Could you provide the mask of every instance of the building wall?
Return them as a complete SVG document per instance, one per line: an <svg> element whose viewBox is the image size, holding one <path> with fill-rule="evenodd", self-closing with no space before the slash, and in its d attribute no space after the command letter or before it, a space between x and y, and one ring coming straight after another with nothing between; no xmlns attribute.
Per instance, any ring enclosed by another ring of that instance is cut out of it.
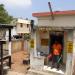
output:
<svg viewBox="0 0 75 75"><path fill-rule="evenodd" d="M17 25L17 33L30 33L30 31L29 26L27 29L27 24L23 24L22 28L19 22Z"/></svg>
<svg viewBox="0 0 75 75"><path fill-rule="evenodd" d="M69 29L71 30L68 30L67 37L67 55L66 68L66 74L64 75L72 75L72 65L73 61L72 63L73 57L73 46L74 40L73 42L74 37L73 34L73 30Z"/></svg>
<svg viewBox="0 0 75 75"><path fill-rule="evenodd" d="M46 39L50 40L49 35L49 31L45 32L47 33L42 33L42 31L38 32L40 31L35 32L37 33L36 40L37 38L36 42L37 40L36 44L37 42L37 50L38 52L42 52L46 54L49 54L49 42L48 40L48 45L44 46L45 45L41 45L41 39ZM65 30L64 35L64 39L63 44L64 42L63 55L63 62L66 63L67 51L67 32ZM41 33L40 34L40 32L41 32Z"/></svg>
<svg viewBox="0 0 75 75"><path fill-rule="evenodd" d="M5 39L5 34L6 30L4 29L0 29L0 39Z"/></svg>
<svg viewBox="0 0 75 75"><path fill-rule="evenodd" d="M17 22L17 26L16 24L17 28L17 33L30 33L31 28L30 24L30 20L18 19Z"/></svg>
<svg viewBox="0 0 75 75"><path fill-rule="evenodd" d="M75 15L68 15L70 16L66 15L61 15L57 16L54 16L55 19L53 20L52 21L51 17L47 16L49 17L40 17L36 18L38 19L38 26L50 26L54 27L52 26L57 27L70 27L75 26ZM67 45L66 46L67 42L67 35L65 36L64 34L64 47L63 58L63 62L66 63L67 51L66 52L67 47L66 49ZM38 51L44 51L45 53L49 53L49 46L42 46L40 45L40 41L37 42L37 47L39 48ZM49 31L47 34L43 35L42 34L42 38L49 38ZM38 41L40 38L41 37L37 37ZM39 34L36 35L39 36L41 34L37 35Z"/></svg>
<svg viewBox="0 0 75 75"><path fill-rule="evenodd" d="M13 40L12 43L12 47L11 45L12 49L12 53L16 52L21 51L25 48L23 48L24 46L23 45L24 41L19 39L20 40Z"/></svg>
<svg viewBox="0 0 75 75"><path fill-rule="evenodd" d="M65 27L70 26L75 26L75 15L68 15L70 16L64 15L66 16L63 15L61 16L54 16L55 19L52 21L51 17L38 17L38 26L56 26L54 27L59 26L60 28L60 26L64 27L67 26Z"/></svg>
<svg viewBox="0 0 75 75"><path fill-rule="evenodd" d="M66 65L67 53L67 37L68 39L67 34L69 32L65 31L64 34L64 45L62 46L64 46L63 50L64 48L63 53L63 61Z"/></svg>
<svg viewBox="0 0 75 75"><path fill-rule="evenodd" d="M48 39L49 41L49 32L44 33L41 31L40 32L38 30L37 34L37 38L36 36L37 40L37 47L38 53L40 51L45 53L46 54L50 53L49 52L49 45L44 46L46 45L41 45L41 39ZM41 32L42 32L42 34L40 33Z"/></svg>

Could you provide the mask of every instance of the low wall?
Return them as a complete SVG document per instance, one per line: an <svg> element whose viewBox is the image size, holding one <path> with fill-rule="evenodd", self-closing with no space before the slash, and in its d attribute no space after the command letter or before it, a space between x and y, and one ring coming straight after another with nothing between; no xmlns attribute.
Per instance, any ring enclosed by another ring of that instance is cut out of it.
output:
<svg viewBox="0 0 75 75"><path fill-rule="evenodd" d="M19 40L21 39L17 40L12 40L12 53L20 51L24 49L24 40Z"/></svg>
<svg viewBox="0 0 75 75"><path fill-rule="evenodd" d="M30 65L31 69L42 70L44 66L44 57L42 56L36 56L35 58L34 53L32 50L30 53Z"/></svg>

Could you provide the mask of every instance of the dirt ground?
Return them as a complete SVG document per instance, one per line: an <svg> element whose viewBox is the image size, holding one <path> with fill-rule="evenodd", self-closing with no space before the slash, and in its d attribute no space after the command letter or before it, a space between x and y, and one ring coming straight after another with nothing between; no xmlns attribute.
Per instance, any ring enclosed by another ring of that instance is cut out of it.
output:
<svg viewBox="0 0 75 75"><path fill-rule="evenodd" d="M27 70L27 68L30 66L28 65L23 64L23 60L27 58L29 58L29 54L25 51L18 51L20 52L13 53L12 56L12 63L11 70L17 72L26 74Z"/></svg>

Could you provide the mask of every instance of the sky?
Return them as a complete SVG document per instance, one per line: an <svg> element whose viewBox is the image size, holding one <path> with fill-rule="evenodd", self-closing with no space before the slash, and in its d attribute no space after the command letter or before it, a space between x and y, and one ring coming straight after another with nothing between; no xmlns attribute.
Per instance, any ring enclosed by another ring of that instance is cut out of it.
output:
<svg viewBox="0 0 75 75"><path fill-rule="evenodd" d="M26 18L31 19L35 18L32 16L32 13L37 12L46 12L47 11L48 12L49 11L48 2L51 2L52 9L53 11L57 11L70 10L75 10L75 0L0 0L0 4L1 3L5 5L5 9L7 10L9 14L16 18L21 18L26 19Z"/></svg>

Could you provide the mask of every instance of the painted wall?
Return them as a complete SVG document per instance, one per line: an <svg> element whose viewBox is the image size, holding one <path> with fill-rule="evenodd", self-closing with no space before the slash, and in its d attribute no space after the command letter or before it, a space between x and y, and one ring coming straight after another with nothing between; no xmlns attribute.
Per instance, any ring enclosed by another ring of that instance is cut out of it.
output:
<svg viewBox="0 0 75 75"><path fill-rule="evenodd" d="M49 52L49 46L48 45L46 46L41 45L41 39L49 39L49 32L44 33L40 34L42 33L39 33L43 31L38 32L40 31L37 31L37 38L36 36L37 40L37 51L40 52L44 52L46 54L50 53Z"/></svg>
<svg viewBox="0 0 75 75"><path fill-rule="evenodd" d="M18 35L16 31L16 27L13 27L13 29L11 29L11 37L13 37L13 35ZM5 39L8 40L9 40L9 30L6 31Z"/></svg>
<svg viewBox="0 0 75 75"><path fill-rule="evenodd" d="M46 54L49 54L49 42L48 40L48 45L46 46L42 46L41 43L41 39L50 39L49 36L49 31L45 32L47 33L42 33L42 31L37 31L36 34L37 32L36 40L37 38L36 42L37 46L36 44L37 48L38 53L39 52L42 52ZM66 63L67 53L67 31L65 31L64 34L64 39L63 44L64 42L63 55L63 62ZM41 33L40 34L40 32L41 32Z"/></svg>
<svg viewBox="0 0 75 75"><path fill-rule="evenodd" d="M17 33L30 33L30 31L28 27L27 29L27 24L23 24L23 27L21 27L21 26L18 22L17 27Z"/></svg>
<svg viewBox="0 0 75 75"><path fill-rule="evenodd" d="M75 29L73 32L73 53L72 64L72 75L75 75Z"/></svg>
<svg viewBox="0 0 75 75"><path fill-rule="evenodd" d="M67 53L67 33L69 32L65 31L64 32L64 45L62 46L64 46L63 50L64 48L63 53L63 61L66 65Z"/></svg>
<svg viewBox="0 0 75 75"><path fill-rule="evenodd" d="M54 27L52 26L57 27L70 27L75 26L75 15L58 15L60 16L55 16L53 17L55 18L53 22L50 16L44 17L37 17L38 21L38 24L36 25L41 26L50 26ZM67 39L67 35L64 35L64 47L63 58L63 62L66 63L67 51L66 52L67 47L66 49ZM47 46L42 46L40 45L40 41L37 42L37 46L39 49L37 50L44 51L46 53L48 53L49 49L49 47ZM47 35L42 36L43 38L48 37L49 37L49 33L45 34ZM41 37L37 37L38 41L40 38ZM38 33L37 35L39 36ZM66 32L66 34L67 34L67 33Z"/></svg>
<svg viewBox="0 0 75 75"><path fill-rule="evenodd" d="M72 61L73 55L72 51L73 53L73 48L70 47L72 47L71 43L70 46L68 43L72 42L73 45L73 38L74 40L73 35L73 30L68 30L67 39L67 47L68 45L67 50L67 56L66 69L66 75L72 75Z"/></svg>
<svg viewBox="0 0 75 75"><path fill-rule="evenodd" d="M23 46L24 48L23 43L24 45L24 40L20 39L18 40L12 40L11 49L12 47L12 53L13 53L24 50Z"/></svg>
<svg viewBox="0 0 75 75"><path fill-rule="evenodd" d="M17 28L17 33L30 33L30 29L31 31L30 27L31 29L30 22L29 20L18 19L16 27L17 27L16 30ZM21 25L22 23L22 27ZM28 26L27 27L27 25L28 25Z"/></svg>
<svg viewBox="0 0 75 75"><path fill-rule="evenodd" d="M5 35L6 31L5 29L0 29L0 39L5 39Z"/></svg>
<svg viewBox="0 0 75 75"><path fill-rule="evenodd" d="M60 28L60 26L64 27L67 26L65 27L70 26L75 26L75 15L68 15L70 16L66 15L68 16L64 15L66 16L63 15L61 16L54 16L55 18L53 22L51 18L52 17L38 17L38 26L56 26L54 27L59 26Z"/></svg>

